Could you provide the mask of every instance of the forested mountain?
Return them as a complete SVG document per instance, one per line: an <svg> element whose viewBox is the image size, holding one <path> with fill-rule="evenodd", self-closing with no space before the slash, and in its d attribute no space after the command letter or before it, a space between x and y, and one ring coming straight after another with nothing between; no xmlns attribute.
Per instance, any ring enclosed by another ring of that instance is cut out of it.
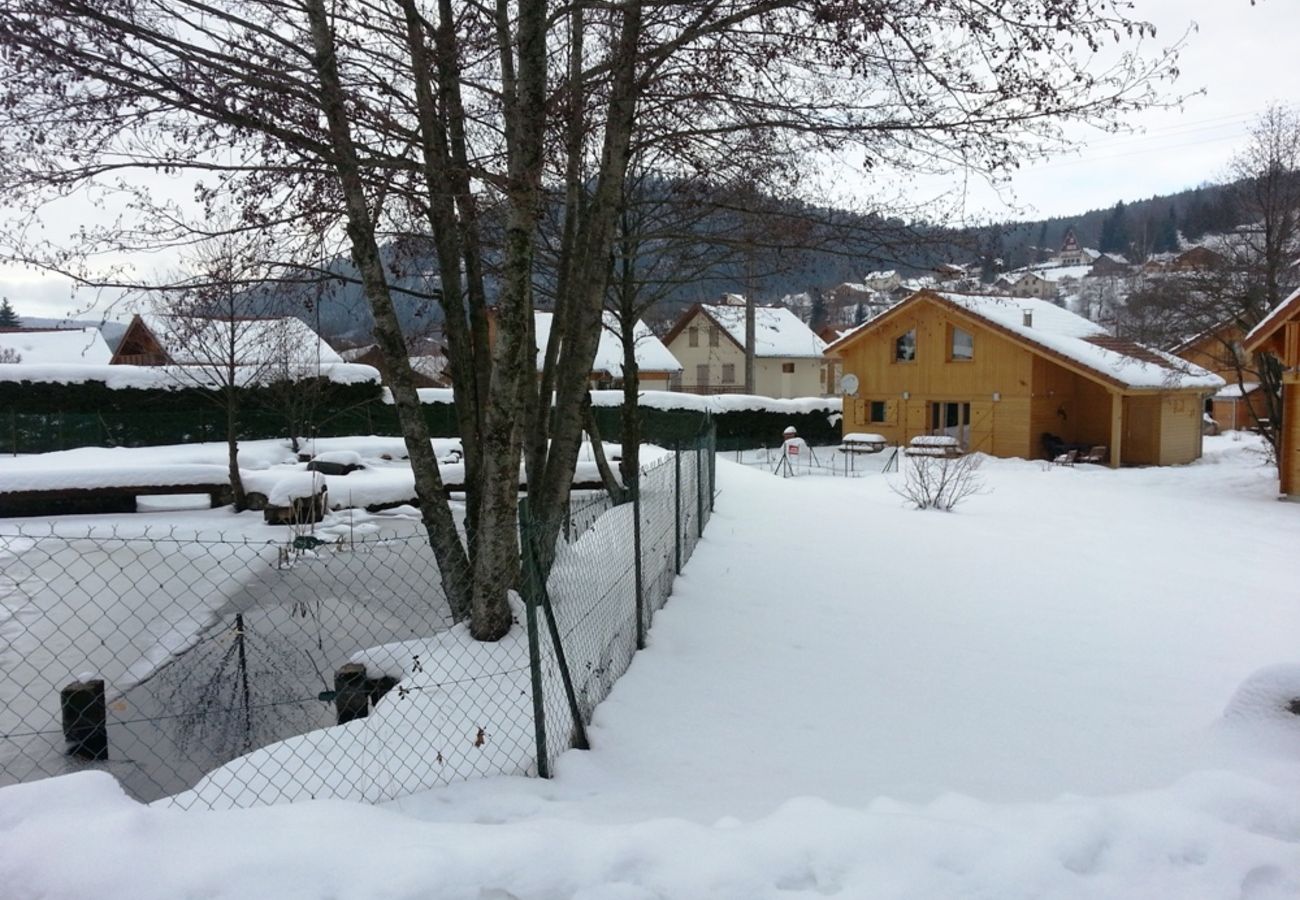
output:
<svg viewBox="0 0 1300 900"><path fill-rule="evenodd" d="M959 262L979 268L988 281L1000 272L1040 262L1057 252L1068 229L1073 229L1081 245L1138 259L1177 248L1180 240L1193 241L1208 233L1226 232L1237 225L1224 185L1207 185L1175 194L1134 201L1120 201L1072 216L992 224L979 228L951 229L938 224L907 225L901 222L766 198L764 211L747 220L733 208L691 218L687 231L642 242L638 264L645 271L683 271L663 261L686 243L716 245L712 262L690 269L690 275L657 283L657 317L670 317L691 303L713 299L725 292L754 293L761 303L772 303L789 294L828 289L842 282L855 282L874 269L898 269L904 276L922 274L941 262ZM350 261L337 258L328 265L341 279L303 288L262 290L249 299L254 311L287 308L333 340L365 341L373 323ZM411 292L394 295L404 326L414 334L438 329L442 314L431 294L438 281L431 254L421 252L415 240L384 248L394 284ZM543 275L538 284L539 306L548 304L548 286Z"/></svg>

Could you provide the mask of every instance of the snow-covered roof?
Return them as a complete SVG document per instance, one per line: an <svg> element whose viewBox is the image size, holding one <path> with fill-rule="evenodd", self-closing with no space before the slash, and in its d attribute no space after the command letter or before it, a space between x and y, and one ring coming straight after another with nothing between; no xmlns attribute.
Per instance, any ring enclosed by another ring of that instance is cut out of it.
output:
<svg viewBox="0 0 1300 900"><path fill-rule="evenodd" d="M882 270L880 271L871 271L865 278L866 281L890 280L898 277L897 270Z"/></svg>
<svg viewBox="0 0 1300 900"><path fill-rule="evenodd" d="M821 357L827 344L792 312L782 307L755 307L755 356L760 357ZM741 347L745 347L745 308L741 306L703 306L699 309L717 324Z"/></svg>
<svg viewBox="0 0 1300 900"><path fill-rule="evenodd" d="M880 315L858 327L831 346L833 352L847 341L873 328L883 317L920 298L938 299L1026 343L1039 347L1112 381L1131 388L1218 389L1226 383L1223 379L1203 368L1165 352L1112 336L1099 325L1051 302L1035 298L925 291L910 295ZM1026 313L1031 321L1025 324Z"/></svg>
<svg viewBox="0 0 1300 900"><path fill-rule="evenodd" d="M110 389L148 389L171 390L194 387L198 385L218 387L224 383L225 375L211 366L164 366L61 364L39 364L35 365L0 366L0 382L72 384L102 383ZM333 363L322 365L318 370L313 366L311 373L337 384L376 383L380 381L379 371L369 365ZM238 383L251 383L257 373L249 371L237 374Z"/></svg>
<svg viewBox="0 0 1300 900"><path fill-rule="evenodd" d="M1170 354L1112 336L1101 326L1050 302L1034 298L1015 298L947 293L937 293L941 299L1029 343L1037 345L1112 380L1133 388L1216 389L1224 385L1223 379L1204 369ZM1024 324L1027 313L1031 323Z"/></svg>
<svg viewBox="0 0 1300 900"><path fill-rule="evenodd" d="M634 328L635 353L638 369L643 372L680 372L683 366L642 320L638 320ZM603 325L592 371L607 374L614 378L621 378L623 373L623 351L618 317L607 310L603 315ZM552 312L534 312L535 337L538 349L537 360L538 371L542 369L546 347L552 324Z"/></svg>
<svg viewBox="0 0 1300 900"><path fill-rule="evenodd" d="M1246 336L1243 342L1245 349L1253 352L1276 331L1290 315L1300 313L1300 289L1297 289L1269 312Z"/></svg>
<svg viewBox="0 0 1300 900"><path fill-rule="evenodd" d="M1228 384L1215 393L1214 399L1221 400L1229 400L1240 399L1246 395L1258 389L1260 385L1256 382L1243 382L1239 384Z"/></svg>
<svg viewBox="0 0 1300 900"><path fill-rule="evenodd" d="M295 369L342 363L343 359L303 321L294 317L247 318L215 318L142 313L139 318L157 340L172 362L178 365L209 365L230 363L230 352L227 348L234 332L234 360L237 365L261 367L287 365Z"/></svg>
<svg viewBox="0 0 1300 900"><path fill-rule="evenodd" d="M1039 267L1033 269L1030 273L1051 283L1055 283L1068 279L1079 279L1088 275L1092 268L1091 264L1083 265Z"/></svg>
<svg viewBox="0 0 1300 900"><path fill-rule="evenodd" d="M107 365L112 355L99 330L95 328L32 331L10 331L0 332L0 354L7 355L12 362L23 365L70 364Z"/></svg>

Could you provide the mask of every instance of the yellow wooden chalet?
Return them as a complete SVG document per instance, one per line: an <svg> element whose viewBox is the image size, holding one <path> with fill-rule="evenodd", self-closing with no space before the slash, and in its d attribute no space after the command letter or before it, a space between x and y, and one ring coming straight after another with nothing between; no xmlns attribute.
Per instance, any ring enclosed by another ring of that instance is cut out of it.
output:
<svg viewBox="0 0 1300 900"><path fill-rule="evenodd" d="M899 445L918 435L943 434L957 437L965 448L1002 457L1054 456L1060 447L1104 448L1111 466L1186 463L1200 457L1203 399L1225 384L1220 377L1174 356L1114 337L1094 323L1042 299L968 295L925 290L914 294L833 343L826 351L842 358L844 378L855 391L844 396L844 430L877 432Z"/></svg>

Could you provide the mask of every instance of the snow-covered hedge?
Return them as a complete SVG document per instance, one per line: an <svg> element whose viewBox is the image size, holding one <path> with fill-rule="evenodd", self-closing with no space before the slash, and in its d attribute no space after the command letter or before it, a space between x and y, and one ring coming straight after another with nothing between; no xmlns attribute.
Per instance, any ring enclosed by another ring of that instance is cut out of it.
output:
<svg viewBox="0 0 1300 900"><path fill-rule="evenodd" d="M87 446L149 446L225 439L225 413L207 391L166 378L160 369L125 366L45 366L38 380L0 379L0 453L33 453ZM643 441L669 446L676 440L690 441L715 424L721 451L779 445L785 428L793 426L810 444L834 444L840 440L841 402L839 398L778 399L746 395L700 396L676 392L644 391L639 396ZM401 434L389 392L373 380L360 379L369 366L336 367L340 378L321 381L319 399L307 413L309 430L323 437L358 434L395 435ZM240 436L245 440L287 437L284 385L241 388ZM431 438L459 437L450 388L420 390ZM622 391L594 391L593 404L603 440L617 441L621 433ZM343 379L344 370L358 375L358 380ZM58 379L45 369L59 369L64 374Z"/></svg>

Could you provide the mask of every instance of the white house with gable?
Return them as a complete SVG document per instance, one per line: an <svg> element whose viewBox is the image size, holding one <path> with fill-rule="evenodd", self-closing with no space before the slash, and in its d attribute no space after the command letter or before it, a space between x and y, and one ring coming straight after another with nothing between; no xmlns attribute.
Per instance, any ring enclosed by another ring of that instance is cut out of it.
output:
<svg viewBox="0 0 1300 900"><path fill-rule="evenodd" d="M699 394L742 393L745 389L746 312L743 298L727 295L735 300L716 305L697 304L684 312L663 341L683 366L681 377L673 382L674 389ZM827 360L824 354L826 343L792 312L782 307L756 307L755 312L755 394L777 398L817 396L826 393Z"/></svg>

